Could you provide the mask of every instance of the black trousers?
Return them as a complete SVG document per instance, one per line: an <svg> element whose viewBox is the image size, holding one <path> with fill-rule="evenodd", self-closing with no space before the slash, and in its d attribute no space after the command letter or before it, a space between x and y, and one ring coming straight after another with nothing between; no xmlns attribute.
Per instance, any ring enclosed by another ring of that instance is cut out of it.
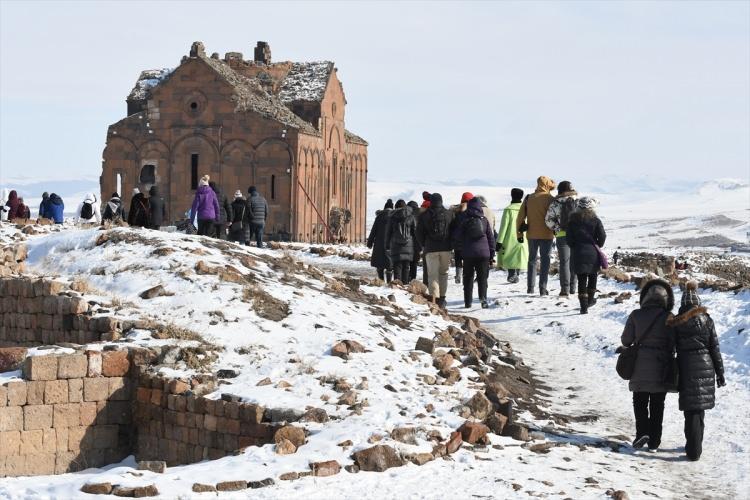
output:
<svg viewBox="0 0 750 500"><path fill-rule="evenodd" d="M421 257L419 253L417 253L413 261L411 261L409 273L409 283L417 278L417 273L419 262Z"/></svg>
<svg viewBox="0 0 750 500"><path fill-rule="evenodd" d="M454 255L455 267L458 268L462 268L464 265L464 260L460 251L461 250L454 250Z"/></svg>
<svg viewBox="0 0 750 500"><path fill-rule="evenodd" d="M633 392L633 404L636 423L636 439L646 435L650 436L648 444L649 448L658 448L661 442L664 404L666 393Z"/></svg>
<svg viewBox="0 0 750 500"><path fill-rule="evenodd" d="M596 291L597 281L598 276L595 272L594 274L577 274L578 284L578 291L579 295L587 294L589 290Z"/></svg>
<svg viewBox="0 0 750 500"><path fill-rule="evenodd" d="M507 270L507 274L508 280L520 276L520 270L518 269L509 269Z"/></svg>
<svg viewBox="0 0 750 500"><path fill-rule="evenodd" d="M423 253L422 258L422 270L423 268L422 279L423 283L427 286L429 286L427 268L425 255Z"/></svg>
<svg viewBox="0 0 750 500"><path fill-rule="evenodd" d="M198 223L197 234L205 236L213 236L214 228L214 224L215 224L213 220L200 220L199 218Z"/></svg>
<svg viewBox="0 0 750 500"><path fill-rule="evenodd" d="M489 271L489 258L473 258L465 257L463 260L463 281L465 305L470 306L473 299L473 288L475 273L477 278L479 300L483 301L487 299L487 282Z"/></svg>
<svg viewBox="0 0 750 500"><path fill-rule="evenodd" d="M686 441L685 450L687 456L692 460L698 460L702 453L702 445L704 430L704 422L705 410L696 410L694 411L684 411L684 432Z"/></svg>
<svg viewBox="0 0 750 500"><path fill-rule="evenodd" d="M410 269L412 262L411 260L398 260L393 262L393 279L400 280L403 284L407 284L410 282L409 277Z"/></svg>
<svg viewBox="0 0 750 500"><path fill-rule="evenodd" d="M393 273L391 269L387 268L377 268L377 274L379 279L385 281L389 284L393 277Z"/></svg>
<svg viewBox="0 0 750 500"><path fill-rule="evenodd" d="M226 228L225 224L219 223L215 223L214 226L214 232L213 236L216 238L221 239L226 239Z"/></svg>

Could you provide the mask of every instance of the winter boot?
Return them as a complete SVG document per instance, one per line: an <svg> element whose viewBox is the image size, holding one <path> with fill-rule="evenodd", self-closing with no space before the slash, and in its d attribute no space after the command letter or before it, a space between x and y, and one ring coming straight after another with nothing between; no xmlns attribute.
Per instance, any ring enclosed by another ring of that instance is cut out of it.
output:
<svg viewBox="0 0 750 500"><path fill-rule="evenodd" d="M588 296L585 294L579 294L580 312L580 314L587 314L588 310Z"/></svg>
<svg viewBox="0 0 750 500"><path fill-rule="evenodd" d="M487 309L489 306L487 300L481 300L481 305L482 309Z"/></svg>
<svg viewBox="0 0 750 500"><path fill-rule="evenodd" d="M548 296L549 294L548 290L545 288L540 288L540 296Z"/></svg>
<svg viewBox="0 0 750 500"><path fill-rule="evenodd" d="M445 311L447 308L447 304L446 299L445 297L441 297L437 299L437 304L439 308Z"/></svg>
<svg viewBox="0 0 750 500"><path fill-rule="evenodd" d="M590 307L596 304L597 303L596 294L596 289L589 289L587 290L588 300L588 306Z"/></svg>
<svg viewBox="0 0 750 500"><path fill-rule="evenodd" d="M644 435L635 439L632 444L634 449L639 449L643 447L649 441L649 437L648 435Z"/></svg>
<svg viewBox="0 0 750 500"><path fill-rule="evenodd" d="M457 284L461 284L463 269L462 267L456 267L455 279L455 283Z"/></svg>

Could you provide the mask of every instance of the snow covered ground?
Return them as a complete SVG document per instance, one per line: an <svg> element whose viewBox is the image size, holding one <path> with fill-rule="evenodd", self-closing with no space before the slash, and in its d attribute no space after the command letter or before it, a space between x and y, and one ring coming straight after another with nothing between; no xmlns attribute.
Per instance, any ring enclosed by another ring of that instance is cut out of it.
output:
<svg viewBox="0 0 750 500"><path fill-rule="evenodd" d="M220 498L473 498L607 498L607 491L624 490L633 498L748 498L750 479L747 464L750 439L746 426L750 400L749 293L705 293L701 295L716 321L727 368L727 387L718 390L718 407L707 413L704 455L698 464L682 460L682 417L676 406L676 395L668 398L662 452L633 452L628 446L633 430L629 391L614 371L614 350L627 314L636 306L635 298L618 305L604 298L584 318L576 313L574 300L558 300L552 277L550 298L526 296L522 285L506 284L504 272L492 271L490 285L493 308L469 310L500 338L509 341L548 388L549 409L581 420L561 427L524 413L520 419L547 431L542 441L555 444L548 453L536 453L509 438L492 435L490 448L466 449L419 467L411 464L382 473L360 472L356 476L344 471L333 477L282 481L261 490L223 494ZM310 461L335 459L346 465L350 452L366 446L371 433L385 433L397 425L417 425L445 433L463 422L449 407L473 393L466 380L437 394L414 382L417 372L426 368L407 360L417 336L430 335L447 324L440 318L420 314L423 307L411 303L404 292L395 292L397 302L415 326L411 332L372 320L366 308L332 298L313 286L303 300L285 286L274 285L273 295L290 302L292 312L282 327L230 304L240 292L228 284L216 284L207 276L192 277L194 284L173 277L179 266L189 269L200 259L215 265L224 262L226 252L200 244L199 238L159 233L156 246L176 248L169 258L146 259L137 243L96 246L97 230L75 230L33 237L29 243L31 269L73 277L88 273L90 283L125 302L139 304L138 292L159 281L176 295L152 299L148 304L154 315L201 331L208 339L226 346L220 366L248 365L251 369L222 389L259 402L322 405L320 396L340 396L317 382L315 373L347 378L355 384L367 377L369 388L359 391L371 403L362 416L351 415L330 425L311 424L310 441L293 456L276 456L271 445L246 450L243 455L168 469L167 473L135 476L132 458L109 468L59 476L0 479L0 498L80 498L79 486L90 481L108 481L125 485L155 483L165 498L202 498L189 490L194 481L257 480L306 469ZM299 253L295 255L335 274L343 272L372 276L368 263ZM326 354L333 340L356 338L374 351L346 362ZM277 272L266 266L265 256L281 257L280 251L238 249L259 259L253 271L260 280L271 280ZM460 286L450 284L450 309L463 314ZM265 377L292 382L292 388L255 387L256 381ZM633 288L603 279L599 288L603 294ZM437 408L426 423L414 414L429 401ZM211 311L223 306L229 323L211 324ZM401 384L409 391L396 395L381 389L384 383ZM256 356L239 355L235 347L253 345ZM395 351L378 347L384 334L394 343ZM337 334L321 336L311 323L317 323ZM383 297L393 289L368 287L367 291ZM412 451L430 449L423 440L417 448L385 441ZM348 438L355 444L346 452L335 445ZM301 354L301 363L287 364L288 357ZM328 404L330 415L347 415ZM240 267L238 254L232 256L232 265Z"/></svg>

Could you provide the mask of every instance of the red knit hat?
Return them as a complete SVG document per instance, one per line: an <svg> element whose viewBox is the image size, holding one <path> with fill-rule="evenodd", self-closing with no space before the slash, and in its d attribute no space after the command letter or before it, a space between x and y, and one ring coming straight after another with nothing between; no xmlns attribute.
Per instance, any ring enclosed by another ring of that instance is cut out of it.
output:
<svg viewBox="0 0 750 500"><path fill-rule="evenodd" d="M474 197L474 195L473 194L469 192L465 192L464 194L463 192L461 199L461 203L466 203L473 199Z"/></svg>

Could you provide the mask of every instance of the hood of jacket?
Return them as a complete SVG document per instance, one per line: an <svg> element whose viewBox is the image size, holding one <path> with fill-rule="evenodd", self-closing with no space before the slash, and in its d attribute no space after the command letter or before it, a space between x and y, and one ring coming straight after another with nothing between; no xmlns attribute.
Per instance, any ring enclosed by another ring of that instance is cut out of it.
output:
<svg viewBox="0 0 750 500"><path fill-rule="evenodd" d="M439 209L443 208L443 200L442 196L438 193L434 193L430 195L430 208Z"/></svg>
<svg viewBox="0 0 750 500"><path fill-rule="evenodd" d="M52 193L49 198L49 201L53 204L58 205L62 205L63 201L60 197L60 196L54 193Z"/></svg>
<svg viewBox="0 0 750 500"><path fill-rule="evenodd" d="M661 307L668 311L672 310L674 306L674 296L671 285L666 281L659 279L654 279L647 282L643 287L640 293L640 303L642 308L651 307Z"/></svg>
<svg viewBox="0 0 750 500"><path fill-rule="evenodd" d="M154 185L152 185L149 190L149 195L152 196L159 196L159 190L158 186Z"/></svg>
<svg viewBox="0 0 750 500"><path fill-rule="evenodd" d="M391 215L392 218L400 221L404 220L412 214L412 208L407 206L402 208L394 209Z"/></svg>
<svg viewBox="0 0 750 500"><path fill-rule="evenodd" d="M18 196L17 195L17 191L15 190L11 190L8 195L7 202L8 200L8 202L17 200Z"/></svg>
<svg viewBox="0 0 750 500"><path fill-rule="evenodd" d="M96 202L96 198L94 194L92 193L87 193L84 198L83 201L84 202L92 203L92 204Z"/></svg>
<svg viewBox="0 0 750 500"><path fill-rule="evenodd" d="M209 193L214 193L214 192L211 187L206 184L207 185L201 185L197 188L196 193L203 195L205 195Z"/></svg>
<svg viewBox="0 0 750 500"><path fill-rule="evenodd" d="M482 204L476 197L468 202L466 212L468 216L475 217L482 217L484 214L482 207Z"/></svg>
<svg viewBox="0 0 750 500"><path fill-rule="evenodd" d="M577 197L578 193L574 190L569 190L571 191L565 191L561 193L558 193L555 198L558 199L563 199L571 197Z"/></svg>
<svg viewBox="0 0 750 500"><path fill-rule="evenodd" d="M556 187L556 185L554 181L548 177L544 176L540 176L537 180L537 186L535 192L540 193L548 193Z"/></svg>

